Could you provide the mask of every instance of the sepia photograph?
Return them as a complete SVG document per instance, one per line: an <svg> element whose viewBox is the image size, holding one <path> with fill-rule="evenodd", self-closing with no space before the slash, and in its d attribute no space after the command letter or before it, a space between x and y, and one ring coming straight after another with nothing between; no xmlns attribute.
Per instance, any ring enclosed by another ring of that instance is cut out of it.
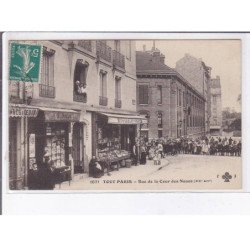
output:
<svg viewBox="0 0 250 250"><path fill-rule="evenodd" d="M240 39L159 39L127 39L113 40L106 38L103 33L103 39L69 40L9 40L7 45L8 49L8 143L8 191L28 190L79 191L184 191L194 190L201 191L220 190L229 191L242 189L241 134L241 67L242 55Z"/></svg>

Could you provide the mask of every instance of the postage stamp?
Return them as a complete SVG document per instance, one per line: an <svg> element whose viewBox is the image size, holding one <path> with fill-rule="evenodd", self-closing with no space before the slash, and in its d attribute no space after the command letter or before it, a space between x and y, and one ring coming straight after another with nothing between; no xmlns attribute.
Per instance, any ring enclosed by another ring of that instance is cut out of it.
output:
<svg viewBox="0 0 250 250"><path fill-rule="evenodd" d="M25 44L13 39L9 46L8 79L8 107L9 111L8 130L7 171L7 190L12 191L22 190L83 191L192 191L239 191L243 190L242 138L241 92L242 80L242 38L236 35L229 35L225 38L208 37L187 39L162 37L155 39L137 37L105 39L105 33L102 40L79 35L79 39L70 39L70 32L66 39L54 40L50 38L41 40L35 38Z"/></svg>
<svg viewBox="0 0 250 250"><path fill-rule="evenodd" d="M39 45L22 44L18 43L11 43L10 48L11 46L11 56L9 74L9 80L23 81L28 82L38 82L39 80L40 67L41 53L41 46Z"/></svg>

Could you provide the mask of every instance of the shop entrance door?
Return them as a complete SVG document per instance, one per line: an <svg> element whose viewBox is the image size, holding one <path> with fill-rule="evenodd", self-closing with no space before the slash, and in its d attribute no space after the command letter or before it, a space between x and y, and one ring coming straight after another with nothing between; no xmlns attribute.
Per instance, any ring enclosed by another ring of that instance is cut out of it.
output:
<svg viewBox="0 0 250 250"><path fill-rule="evenodd" d="M72 146L72 155L74 162L74 173L82 173L84 172L84 168L83 149L83 124L79 123L75 123L73 127L73 131Z"/></svg>

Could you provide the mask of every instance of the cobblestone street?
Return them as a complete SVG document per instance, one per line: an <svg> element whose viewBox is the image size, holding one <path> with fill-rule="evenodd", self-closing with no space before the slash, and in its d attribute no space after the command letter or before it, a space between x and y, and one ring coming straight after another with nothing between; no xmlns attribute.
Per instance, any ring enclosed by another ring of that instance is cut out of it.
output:
<svg viewBox="0 0 250 250"><path fill-rule="evenodd" d="M106 174L99 179L88 177L85 175L76 177L70 184L67 182L62 183L60 188L57 184L56 189L61 190L110 190L115 188L117 190L142 190L146 188L147 190L176 190L184 188L187 189L203 189L207 188L216 189L224 189L241 188L241 157L221 156L182 155L178 155L176 156L168 156L162 160L161 165L153 165L153 161L147 161L147 165L133 166L130 168L122 168L118 171L115 170L111 172L111 177ZM225 180L223 177L227 171L231 177L225 186Z"/></svg>

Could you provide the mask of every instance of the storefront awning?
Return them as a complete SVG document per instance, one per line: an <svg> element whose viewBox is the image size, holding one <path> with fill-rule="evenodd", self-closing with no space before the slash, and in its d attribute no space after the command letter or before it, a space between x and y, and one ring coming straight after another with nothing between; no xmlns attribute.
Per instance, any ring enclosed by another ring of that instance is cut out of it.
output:
<svg viewBox="0 0 250 250"><path fill-rule="evenodd" d="M102 113L98 113L105 116L108 118L108 123L111 124L132 125L130 124L142 124L147 123L147 119L145 117L137 115L122 115L116 114Z"/></svg>
<svg viewBox="0 0 250 250"><path fill-rule="evenodd" d="M37 116L39 109L34 107L23 104L9 104L9 116L12 117L37 117Z"/></svg>
<svg viewBox="0 0 250 250"><path fill-rule="evenodd" d="M79 121L80 119L80 112L74 111L75 110L65 109L50 108L44 107L39 107L40 110L44 112L45 116L45 121L51 122L64 121L62 122Z"/></svg>

